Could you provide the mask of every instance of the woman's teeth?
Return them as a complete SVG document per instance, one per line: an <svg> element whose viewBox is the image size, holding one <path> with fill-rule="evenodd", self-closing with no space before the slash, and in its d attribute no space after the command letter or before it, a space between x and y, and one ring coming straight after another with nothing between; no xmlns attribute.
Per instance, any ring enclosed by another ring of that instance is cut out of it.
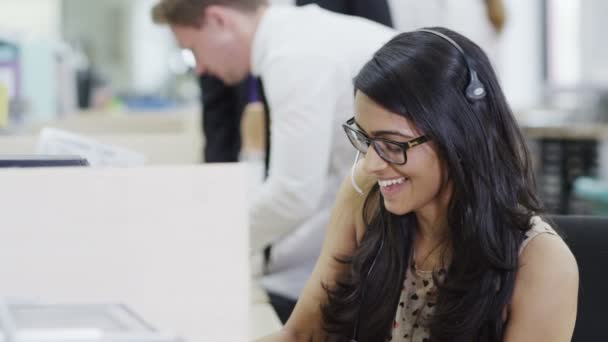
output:
<svg viewBox="0 0 608 342"><path fill-rule="evenodd" d="M400 184L404 182L406 180L405 177L401 177L401 178L389 180L378 180L378 185L379 183L380 187L387 187L396 184Z"/></svg>

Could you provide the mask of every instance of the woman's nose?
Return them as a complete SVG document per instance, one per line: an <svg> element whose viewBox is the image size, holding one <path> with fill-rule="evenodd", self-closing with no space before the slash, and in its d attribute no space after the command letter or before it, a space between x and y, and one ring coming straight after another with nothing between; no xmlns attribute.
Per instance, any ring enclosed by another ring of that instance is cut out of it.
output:
<svg viewBox="0 0 608 342"><path fill-rule="evenodd" d="M365 172L370 173L376 173L381 171L385 169L388 165L386 161L381 158L373 147L373 145L370 145L365 156L363 160L363 168Z"/></svg>

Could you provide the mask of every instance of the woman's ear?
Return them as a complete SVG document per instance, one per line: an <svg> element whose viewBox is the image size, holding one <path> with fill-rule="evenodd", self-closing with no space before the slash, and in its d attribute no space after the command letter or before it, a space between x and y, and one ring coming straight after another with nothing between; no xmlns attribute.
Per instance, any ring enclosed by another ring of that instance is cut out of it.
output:
<svg viewBox="0 0 608 342"><path fill-rule="evenodd" d="M443 181L442 186L445 187L450 186L453 182L453 175L454 173L447 159L441 159L442 169L442 179ZM462 159L458 153L457 153L456 157L456 161L457 165L453 166L464 170L464 165Z"/></svg>
<svg viewBox="0 0 608 342"><path fill-rule="evenodd" d="M444 164L442 168L442 178L443 182L442 187L446 187L450 185L452 181L452 179L450 169L448 163L444 161L443 164Z"/></svg>

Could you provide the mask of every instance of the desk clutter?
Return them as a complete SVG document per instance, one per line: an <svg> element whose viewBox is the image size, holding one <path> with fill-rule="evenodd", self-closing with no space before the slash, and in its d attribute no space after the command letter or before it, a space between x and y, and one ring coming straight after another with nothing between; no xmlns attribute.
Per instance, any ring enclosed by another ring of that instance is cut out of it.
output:
<svg viewBox="0 0 608 342"><path fill-rule="evenodd" d="M598 140L586 139L569 139L543 138L538 140L539 148L537 171L537 176L540 195L548 211L555 214L592 214L591 204L585 200L575 195L574 188L575 181L580 177L596 177L598 173Z"/></svg>

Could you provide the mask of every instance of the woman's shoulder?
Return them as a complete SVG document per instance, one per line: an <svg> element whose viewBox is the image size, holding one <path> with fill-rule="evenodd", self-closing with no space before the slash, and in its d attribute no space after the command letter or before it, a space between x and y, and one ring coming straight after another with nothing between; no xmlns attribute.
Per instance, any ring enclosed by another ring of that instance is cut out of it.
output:
<svg viewBox="0 0 608 342"><path fill-rule="evenodd" d="M566 322L571 323L572 317L576 315L576 305L578 289L578 268L575 258L564 241L547 222L539 217L533 217L522 248L520 252L514 290L509 309L510 320L515 328L508 333L514 335L523 334L523 330L534 332L545 328L549 329L556 322Z"/></svg>
<svg viewBox="0 0 608 342"><path fill-rule="evenodd" d="M574 256L565 242L548 222L537 216L531 218L530 228L526 233L520 249L514 299L520 297L530 301L529 296L537 296L546 290L548 294L556 290L555 284L578 284L578 267Z"/></svg>
<svg viewBox="0 0 608 342"><path fill-rule="evenodd" d="M530 221L530 228L525 234L519 250L519 268L534 266L538 266L549 269L553 268L564 269L571 268L576 271L576 262L574 257L566 243L549 223L539 216L533 216Z"/></svg>
<svg viewBox="0 0 608 342"><path fill-rule="evenodd" d="M540 236L546 234L554 236L561 240L559 237L559 235L551 225L539 216L532 216L529 223L529 228L524 235L524 239L520 245L519 252L520 257L523 252L531 241Z"/></svg>

